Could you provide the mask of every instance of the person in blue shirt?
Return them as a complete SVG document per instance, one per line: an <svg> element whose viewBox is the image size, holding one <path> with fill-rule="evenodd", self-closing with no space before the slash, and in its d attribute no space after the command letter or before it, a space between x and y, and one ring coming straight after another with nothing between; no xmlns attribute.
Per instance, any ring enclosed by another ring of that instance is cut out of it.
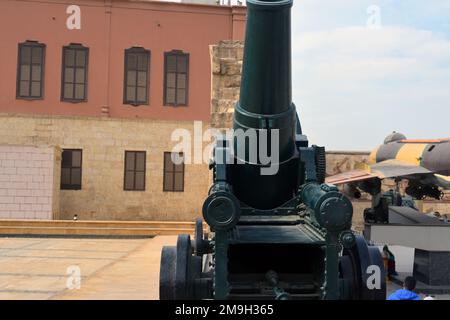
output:
<svg viewBox="0 0 450 320"><path fill-rule="evenodd" d="M414 277L409 276L405 278L404 282L403 289L400 289L393 293L389 296L388 300L421 300L420 296L415 293L414 290L416 285L416 281Z"/></svg>

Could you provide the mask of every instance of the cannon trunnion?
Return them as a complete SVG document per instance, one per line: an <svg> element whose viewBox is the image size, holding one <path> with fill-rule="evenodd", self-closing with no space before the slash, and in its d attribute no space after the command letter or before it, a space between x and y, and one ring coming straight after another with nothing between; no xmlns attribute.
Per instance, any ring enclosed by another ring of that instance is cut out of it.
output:
<svg viewBox="0 0 450 320"><path fill-rule="evenodd" d="M212 232L212 238L203 235L203 219L197 219L195 236L179 235L176 247L164 247L161 254L160 299L385 299L386 291L384 267L378 248L368 246L364 238L350 231L353 211L352 203L332 185L324 184L325 172L325 148L310 145L302 130L291 93L291 57L290 12L293 0L247 0L248 12L240 99L234 111L234 137L218 137L211 166L214 181L203 206L203 217ZM270 164L265 156L272 156Z"/></svg>

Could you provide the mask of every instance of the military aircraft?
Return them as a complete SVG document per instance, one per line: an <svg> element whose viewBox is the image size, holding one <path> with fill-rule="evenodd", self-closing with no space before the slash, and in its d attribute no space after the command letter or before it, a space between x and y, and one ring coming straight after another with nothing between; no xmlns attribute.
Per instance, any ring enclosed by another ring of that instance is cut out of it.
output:
<svg viewBox="0 0 450 320"><path fill-rule="evenodd" d="M358 198L360 195L359 189L369 193L374 196L381 192L381 180L386 179L394 179L398 182L402 180L408 180L408 186L405 191L409 195L415 199L420 200L426 197L431 197L440 200L443 196L441 189L450 190L450 138L431 140L408 140L402 133L394 132L385 139L384 144L372 151L367 164L360 164L360 168L326 178L326 182L331 184L338 185L344 184L344 192L353 197Z"/></svg>

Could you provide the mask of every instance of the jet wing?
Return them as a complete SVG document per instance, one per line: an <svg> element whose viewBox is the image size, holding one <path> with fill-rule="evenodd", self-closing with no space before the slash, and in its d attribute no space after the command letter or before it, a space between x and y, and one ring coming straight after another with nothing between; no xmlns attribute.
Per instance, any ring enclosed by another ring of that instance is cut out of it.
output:
<svg viewBox="0 0 450 320"><path fill-rule="evenodd" d="M380 179L400 177L404 177L422 175L429 175L434 173L421 166L414 165L397 160L392 159L390 160L383 161L370 166L371 173L375 174Z"/></svg>
<svg viewBox="0 0 450 320"><path fill-rule="evenodd" d="M409 164L398 160L393 159L381 162L368 166L364 169L358 169L342 173L332 176L326 178L326 182L328 183L337 185L358 182L377 178L381 179L401 177L411 179L419 179L425 176L431 175L434 173L423 167Z"/></svg>
<svg viewBox="0 0 450 320"><path fill-rule="evenodd" d="M326 183L337 185L346 184L356 182L363 181L375 178L377 178L377 176L365 170L361 170L358 169L350 171L331 176L326 178Z"/></svg>

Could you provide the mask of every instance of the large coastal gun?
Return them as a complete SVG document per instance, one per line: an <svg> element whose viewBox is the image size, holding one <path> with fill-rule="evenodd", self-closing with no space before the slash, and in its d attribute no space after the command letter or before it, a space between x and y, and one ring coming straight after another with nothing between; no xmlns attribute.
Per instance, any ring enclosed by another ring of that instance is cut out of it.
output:
<svg viewBox="0 0 450 320"><path fill-rule="evenodd" d="M235 108L233 129L245 136L243 140L236 134L231 138L218 138L211 167L214 181L203 207L203 217L213 233L211 240L204 237L202 220L198 218L194 239L187 235L179 235L176 247L164 247L161 254L160 299L385 299L386 291L383 263L378 248L367 245L363 237L356 235L350 230L353 212L352 203L332 185L325 184L325 151L323 147L309 146L306 136L302 134L301 126L291 95L291 27L290 12L293 0L247 0L248 11L240 99ZM268 149L271 156L278 153L277 162L268 164L265 156Z"/></svg>

